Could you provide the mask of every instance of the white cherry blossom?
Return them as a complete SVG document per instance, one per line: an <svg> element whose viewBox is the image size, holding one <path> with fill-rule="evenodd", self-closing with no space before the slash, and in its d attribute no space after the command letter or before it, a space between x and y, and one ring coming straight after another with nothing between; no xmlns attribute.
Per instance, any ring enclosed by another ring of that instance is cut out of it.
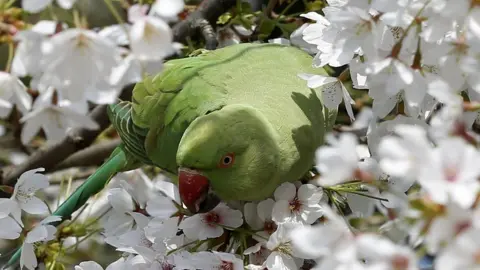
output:
<svg viewBox="0 0 480 270"><path fill-rule="evenodd" d="M121 50L117 48L115 44L108 39L91 30L79 29L68 29L53 36L49 39L44 41L42 45L42 51L44 55L41 62L44 66L43 74L38 77L38 88L44 92L51 86L61 92L63 98L68 99L73 102L81 101L85 99L85 94L86 86L95 86L99 81L104 80L110 75L112 68L119 64Z"/></svg>
<svg viewBox="0 0 480 270"><path fill-rule="evenodd" d="M22 210L31 214L44 214L48 212L47 204L34 195L38 190L46 188L50 185L48 179L45 175L38 173L44 171L43 167L27 171L22 174L15 185L14 191L10 199L0 199L0 217L5 217L10 214L19 224L23 226L21 215Z"/></svg>
<svg viewBox="0 0 480 270"><path fill-rule="evenodd" d="M20 119L20 122L24 123L24 125L21 136L22 143L26 145L30 142L41 128L46 134L48 144L49 143L57 142L65 137L68 129L76 127L83 127L92 130L98 129L99 125L89 116L79 113L78 105L74 104L67 100L62 100L56 104L53 103L54 95L54 89L49 87L49 90L35 100L32 111Z"/></svg>
<svg viewBox="0 0 480 270"><path fill-rule="evenodd" d="M348 114L352 122L354 119L353 111L351 106L354 102L344 85L342 81L337 78L332 77L328 77L320 75L306 74L299 74L299 77L307 81L308 87L315 89L320 88L321 96L325 106L329 109L334 110L338 109L338 105L343 101Z"/></svg>
<svg viewBox="0 0 480 270"><path fill-rule="evenodd" d="M278 228L276 232L271 235L266 245L267 248L272 251L266 260L264 264L267 269L273 269L271 270L279 269L290 270L299 269L303 263L303 259L308 258L308 254L303 254L292 245L291 231L299 225L295 223L291 223L287 222L282 224Z"/></svg>
<svg viewBox="0 0 480 270"><path fill-rule="evenodd" d="M186 236L191 239L203 240L209 238L215 238L221 236L225 229L221 226L225 226L229 229L235 229L243 224L242 213L238 210L233 210L223 203L221 203L208 213L199 214L189 217L182 221L179 228L183 230Z"/></svg>
<svg viewBox="0 0 480 270"><path fill-rule="evenodd" d="M169 21L177 21L177 15L182 11L183 11L185 4L183 0L156 0L153 4L150 13L152 15L157 15L161 17L163 19Z"/></svg>
<svg viewBox="0 0 480 270"><path fill-rule="evenodd" d="M167 23L160 19L150 16L140 16L135 19L134 23L130 29L129 33L130 39L130 45L132 52L138 60L143 61L149 60L150 61L161 60L174 52L174 48L172 44L173 40L173 34L171 29Z"/></svg>
<svg viewBox="0 0 480 270"><path fill-rule="evenodd" d="M273 207L272 218L276 223L295 222L311 224L323 215L322 209L319 204L323 194L323 190L311 184L301 185L297 190L294 184L290 183L283 183L275 190L274 195L276 201Z"/></svg>
<svg viewBox="0 0 480 270"><path fill-rule="evenodd" d="M442 204L446 204L449 199L456 203L463 208L469 208L474 202L480 189L480 184L477 179L480 175L480 169L477 165L480 160L480 154L477 149L460 138L451 138L443 140L439 143L438 147L432 150L430 156L426 157L429 162L424 164L419 175L418 181L427 192L433 201Z"/></svg>

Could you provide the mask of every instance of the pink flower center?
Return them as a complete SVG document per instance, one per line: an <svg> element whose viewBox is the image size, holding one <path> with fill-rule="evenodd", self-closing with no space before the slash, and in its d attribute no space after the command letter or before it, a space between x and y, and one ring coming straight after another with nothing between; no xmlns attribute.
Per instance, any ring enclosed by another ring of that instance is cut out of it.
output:
<svg viewBox="0 0 480 270"><path fill-rule="evenodd" d="M220 223L221 219L219 215L217 213L213 212L208 212L208 213L204 215L203 221L207 224L211 226L215 226Z"/></svg>
<svg viewBox="0 0 480 270"><path fill-rule="evenodd" d="M458 172L456 168L452 167L448 167L444 169L445 176L447 181L450 182L455 182L457 180L457 176Z"/></svg>
<svg viewBox="0 0 480 270"><path fill-rule="evenodd" d="M480 264L480 250L476 250L478 251L474 252L473 256L473 260L476 264Z"/></svg>
<svg viewBox="0 0 480 270"><path fill-rule="evenodd" d="M397 270L404 270L408 269L409 265L409 259L406 257L402 255L397 255L393 257L391 261L392 269Z"/></svg>
<svg viewBox="0 0 480 270"><path fill-rule="evenodd" d="M265 221L264 226L264 231L265 231L269 234L271 235L272 234L277 230L277 226L274 221L269 220L271 221Z"/></svg>
<svg viewBox="0 0 480 270"><path fill-rule="evenodd" d="M294 199L289 202L289 208L291 212L296 212L300 211L302 205L298 198L296 196Z"/></svg>
<svg viewBox="0 0 480 270"><path fill-rule="evenodd" d="M174 266L166 262L163 262L162 265L162 270L173 270L174 268Z"/></svg>
<svg viewBox="0 0 480 270"><path fill-rule="evenodd" d="M233 270L234 268L233 263L231 262L226 261L222 261L222 264L220 269L223 270Z"/></svg>
<svg viewBox="0 0 480 270"><path fill-rule="evenodd" d="M471 222L469 221L462 221L464 222L460 222L455 225L455 234L457 235L461 233L467 229L471 226Z"/></svg>

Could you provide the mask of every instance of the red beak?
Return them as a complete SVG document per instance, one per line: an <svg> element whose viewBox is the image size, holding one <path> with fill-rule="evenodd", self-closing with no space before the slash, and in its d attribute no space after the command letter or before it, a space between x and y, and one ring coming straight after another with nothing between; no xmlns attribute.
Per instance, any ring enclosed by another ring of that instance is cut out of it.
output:
<svg viewBox="0 0 480 270"><path fill-rule="evenodd" d="M198 212L200 208L200 204L205 200L208 194L209 188L209 183L208 178L204 176L199 172L195 170L184 168L179 168L179 190L180 196L183 202L189 210L194 213Z"/></svg>

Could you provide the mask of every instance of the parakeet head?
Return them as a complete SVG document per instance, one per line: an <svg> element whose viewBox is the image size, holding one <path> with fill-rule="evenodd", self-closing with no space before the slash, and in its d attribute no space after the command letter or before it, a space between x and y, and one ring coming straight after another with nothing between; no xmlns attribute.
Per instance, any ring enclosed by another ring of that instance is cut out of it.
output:
<svg viewBox="0 0 480 270"><path fill-rule="evenodd" d="M278 135L264 116L253 107L241 105L228 105L219 110L207 114L194 120L185 132L180 142L176 158L179 169L179 187L181 198L191 212L207 211L214 207L218 200L259 200L267 197L272 194L277 184L278 164L279 158Z"/></svg>

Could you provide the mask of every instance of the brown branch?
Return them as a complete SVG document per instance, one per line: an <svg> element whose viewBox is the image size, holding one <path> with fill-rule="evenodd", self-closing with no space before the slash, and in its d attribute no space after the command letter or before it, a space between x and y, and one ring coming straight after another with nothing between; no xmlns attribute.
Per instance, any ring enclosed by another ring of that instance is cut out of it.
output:
<svg viewBox="0 0 480 270"><path fill-rule="evenodd" d="M71 155L66 159L59 164L54 167L51 171L60 170L75 167L80 167L97 166L102 164L110 155L115 148L121 143L121 139L117 138L119 139L110 140L106 142L95 144L90 146Z"/></svg>
<svg viewBox="0 0 480 270"><path fill-rule="evenodd" d="M18 178L23 172L36 168L43 167L47 172L50 171L58 164L74 153L87 147L92 143L101 132L107 128L110 124L106 111L107 105L98 105L88 114L99 124L100 128L96 130L91 130L80 128L72 129L63 140L45 149L38 150L24 163L13 168L2 171L2 184L14 186ZM130 100L134 84L125 86L119 98L122 100Z"/></svg>
<svg viewBox="0 0 480 270"><path fill-rule="evenodd" d="M97 167L91 167L83 169L77 170L73 172L69 171L71 170L55 172L49 177L49 183L52 185L58 185L62 183L66 179L69 181L85 180L86 179L94 173L97 169Z"/></svg>
<svg viewBox="0 0 480 270"><path fill-rule="evenodd" d="M189 38L193 39L199 35L201 35L205 41L207 49L211 50L216 48L217 44L216 33L215 35L214 27L219 16L226 12L235 5L237 0L204 0L195 11L188 15L186 19L176 24L173 28L174 39L175 41L185 43L188 37Z"/></svg>

